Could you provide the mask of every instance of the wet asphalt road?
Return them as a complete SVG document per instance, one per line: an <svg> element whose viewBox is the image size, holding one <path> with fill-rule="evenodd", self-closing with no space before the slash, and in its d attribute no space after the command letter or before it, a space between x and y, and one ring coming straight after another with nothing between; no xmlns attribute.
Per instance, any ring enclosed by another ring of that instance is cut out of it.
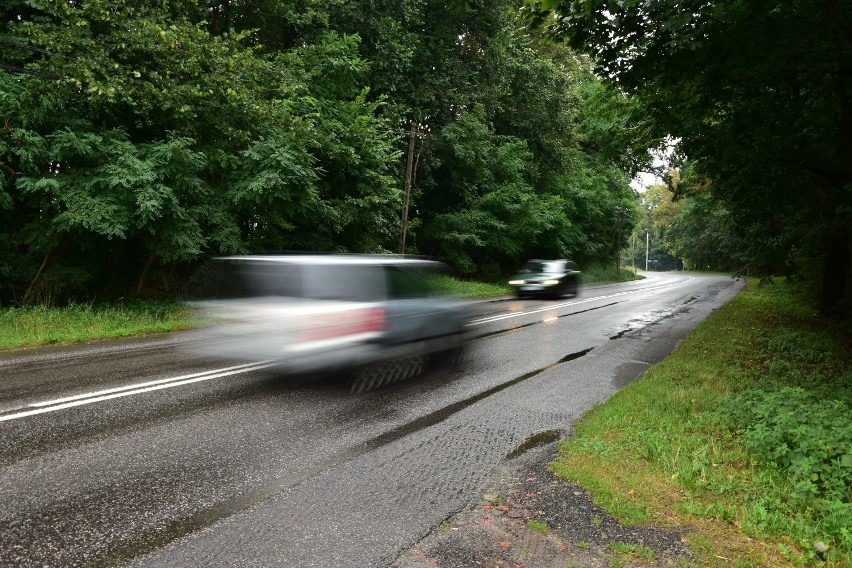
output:
<svg viewBox="0 0 852 568"><path fill-rule="evenodd" d="M727 277L677 273L652 274L644 281L585 288L577 298L558 300L503 300L477 303L471 329L471 358L462 370L439 369L410 381L356 396L334 381L295 386L269 369L212 364L182 349L191 336L179 335L5 354L0 360L0 565L7 566L386 566L440 522L477 499L491 472L504 458L544 440L569 434L574 420L661 359L706 316L731 298L743 284Z"/></svg>

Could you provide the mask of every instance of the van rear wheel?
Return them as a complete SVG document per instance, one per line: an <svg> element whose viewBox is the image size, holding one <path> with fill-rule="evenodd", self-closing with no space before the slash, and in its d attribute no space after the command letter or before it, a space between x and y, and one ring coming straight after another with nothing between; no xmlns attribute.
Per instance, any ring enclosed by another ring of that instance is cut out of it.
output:
<svg viewBox="0 0 852 568"><path fill-rule="evenodd" d="M387 385L406 380L422 374L424 367L424 359L421 355L389 359L365 364L355 369L349 379L348 383L351 394L358 394L370 391Z"/></svg>

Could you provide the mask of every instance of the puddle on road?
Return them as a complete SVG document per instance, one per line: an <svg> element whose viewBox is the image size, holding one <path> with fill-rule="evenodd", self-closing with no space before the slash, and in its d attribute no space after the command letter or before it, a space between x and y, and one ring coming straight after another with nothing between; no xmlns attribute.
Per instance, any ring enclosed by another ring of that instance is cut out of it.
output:
<svg viewBox="0 0 852 568"><path fill-rule="evenodd" d="M611 303L582 310L556 316L546 322L540 320L511 327L506 329L486 332L472 336L470 339L473 340L489 337L505 333L509 333L532 326L551 322L557 319L581 314L608 307L621 303L622 302L613 302Z"/></svg>
<svg viewBox="0 0 852 568"><path fill-rule="evenodd" d="M629 332L633 331L632 327L627 329L623 330L615 335L610 337L609 339L611 340L615 340L619 339Z"/></svg>
<svg viewBox="0 0 852 568"><path fill-rule="evenodd" d="M678 313L685 311L682 307L680 310L659 310L644 314L632 319L627 322L627 329L622 330L609 337L610 340L616 340L621 338L627 334L635 331L639 331L657 323ZM687 303L692 300L688 300Z"/></svg>
<svg viewBox="0 0 852 568"><path fill-rule="evenodd" d="M541 447L557 441L563 437L564 433L559 430L548 430L530 436L518 447L506 454L505 459L510 460L514 459L533 449Z"/></svg>

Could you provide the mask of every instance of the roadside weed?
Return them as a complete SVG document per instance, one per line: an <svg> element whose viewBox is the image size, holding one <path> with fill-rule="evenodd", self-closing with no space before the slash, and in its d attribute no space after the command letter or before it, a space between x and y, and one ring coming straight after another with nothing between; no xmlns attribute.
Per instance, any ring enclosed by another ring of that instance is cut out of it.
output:
<svg viewBox="0 0 852 568"><path fill-rule="evenodd" d="M590 265L582 267L582 277L584 282L589 283L621 282L641 279L645 276L637 276L633 271L628 268L622 268L617 271L614 267L607 265Z"/></svg>
<svg viewBox="0 0 852 568"><path fill-rule="evenodd" d="M653 550L642 545L618 542L608 543L608 549L620 555L626 556L645 561L653 561L655 557L654 551Z"/></svg>
<svg viewBox="0 0 852 568"><path fill-rule="evenodd" d="M544 522L539 521L532 519L528 519L526 523L529 528L535 531L543 533L547 533L549 530L549 526Z"/></svg>

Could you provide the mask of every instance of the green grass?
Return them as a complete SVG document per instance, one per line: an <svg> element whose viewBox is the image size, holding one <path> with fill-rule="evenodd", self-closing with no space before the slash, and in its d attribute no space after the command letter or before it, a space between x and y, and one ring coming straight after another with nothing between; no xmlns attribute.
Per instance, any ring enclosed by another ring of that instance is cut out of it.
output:
<svg viewBox="0 0 852 568"><path fill-rule="evenodd" d="M600 284L644 279L644 277L633 273L632 269L626 268L622 268L617 272L613 266L590 265L592 266L582 267L582 282L586 284Z"/></svg>
<svg viewBox="0 0 852 568"><path fill-rule="evenodd" d="M468 298L498 296L511 294L512 292L507 282L502 284L464 280L450 276L442 275L434 278L434 280L430 283L434 290L438 292L454 296Z"/></svg>
<svg viewBox="0 0 852 568"><path fill-rule="evenodd" d="M547 533L549 530L549 526L544 522L532 519L528 519L526 523L528 527L532 530L542 533Z"/></svg>
<svg viewBox="0 0 852 568"><path fill-rule="evenodd" d="M38 306L18 308L0 308L0 349L7 349L61 343L85 342L89 340L122 337L182 330L198 326L201 322L193 311L177 303L161 302L136 302L127 304L102 305L79 304L61 308L53 308Z"/></svg>
<svg viewBox="0 0 852 568"><path fill-rule="evenodd" d="M756 279L749 279L747 289L699 326L666 360L648 370L644 376L586 415L577 426L574 437L564 442L553 468L558 475L585 486L598 504L628 525L649 522L691 525L687 537L704 565L718 565L723 557L733 565L803 566L817 563L827 567L852 566L852 393L852 364L849 357L850 329L814 319L812 309L785 282L759 288Z"/></svg>
<svg viewBox="0 0 852 568"><path fill-rule="evenodd" d="M620 561L636 560L648 562L655 560L655 555L653 550L642 545L618 542L608 543L608 548L613 552L620 556Z"/></svg>

